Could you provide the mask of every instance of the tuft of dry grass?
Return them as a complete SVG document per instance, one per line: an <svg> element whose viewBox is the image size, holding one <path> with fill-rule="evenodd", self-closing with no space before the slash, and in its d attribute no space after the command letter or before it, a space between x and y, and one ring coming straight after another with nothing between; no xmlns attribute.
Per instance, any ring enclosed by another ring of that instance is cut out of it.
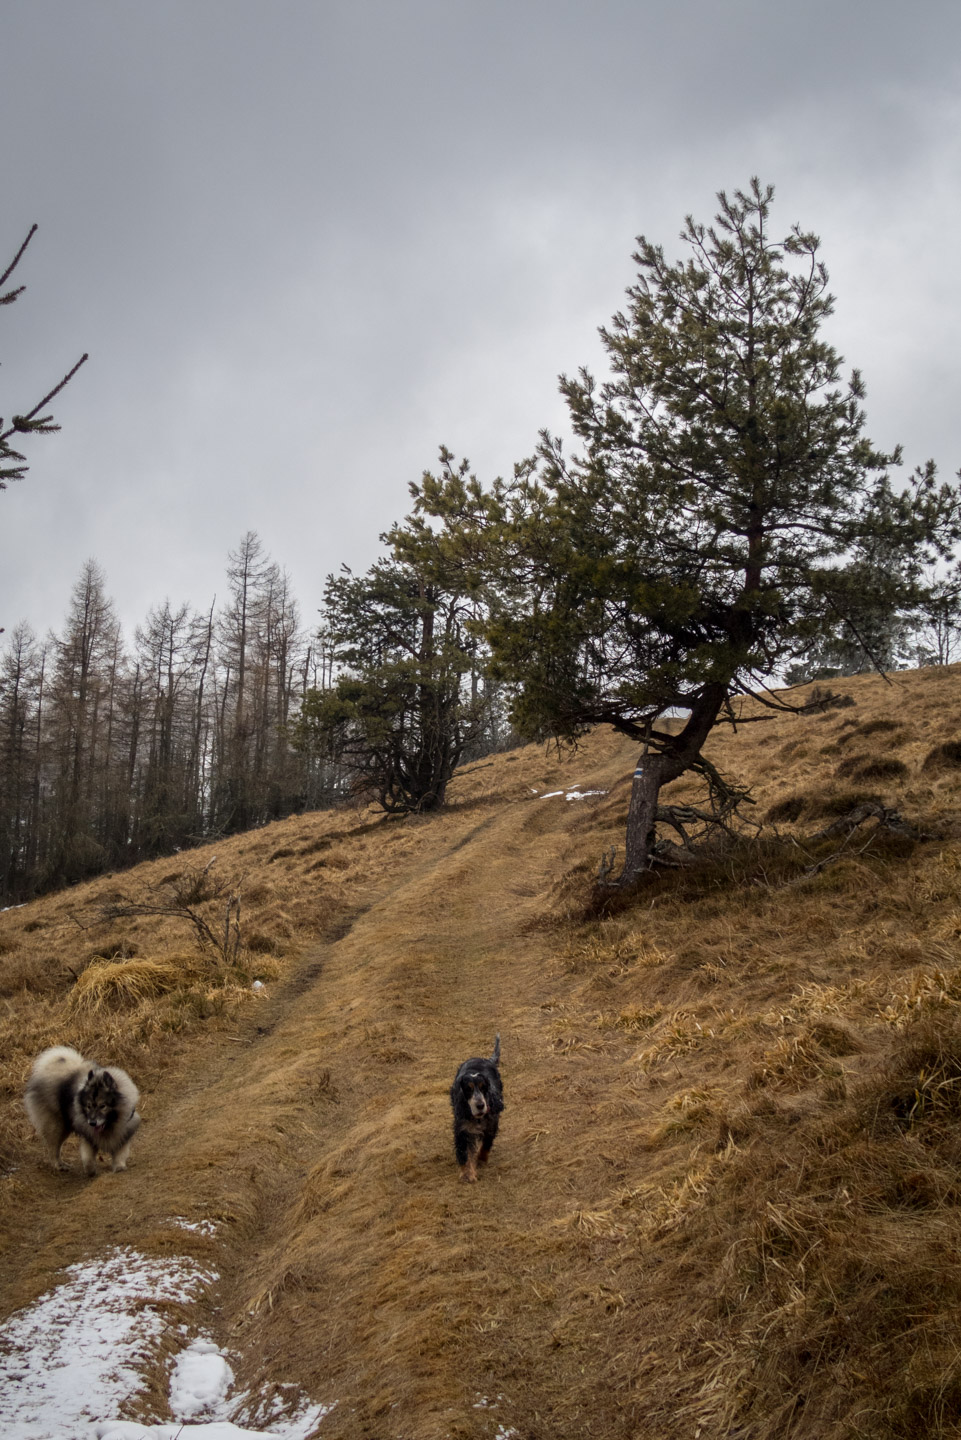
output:
<svg viewBox="0 0 961 1440"><path fill-rule="evenodd" d="M70 997L70 1007L76 1013L93 1015L115 1008L130 1008L168 994L176 989L188 986L196 976L197 966L195 957L184 957L181 964L170 957L163 959L141 958L91 964L80 975Z"/></svg>
<svg viewBox="0 0 961 1440"><path fill-rule="evenodd" d="M935 770L961 767L961 741L951 740L936 745L926 755L923 764L923 770Z"/></svg>
<svg viewBox="0 0 961 1440"><path fill-rule="evenodd" d="M836 773L839 777L857 780L900 780L908 775L908 766L897 757L885 756L872 756L858 753L848 757L837 766Z"/></svg>

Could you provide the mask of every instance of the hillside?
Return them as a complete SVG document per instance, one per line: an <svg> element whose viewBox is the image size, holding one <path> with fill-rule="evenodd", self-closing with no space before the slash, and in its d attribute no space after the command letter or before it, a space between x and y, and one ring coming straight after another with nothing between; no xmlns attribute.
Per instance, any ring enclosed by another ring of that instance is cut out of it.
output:
<svg viewBox="0 0 961 1440"><path fill-rule="evenodd" d="M961 675L956 668L832 682L851 704L720 730L708 752L725 776L750 784L763 835L651 877L631 897L599 896L593 882L602 854L621 841L635 747L599 732L571 756L532 746L465 769L440 816L389 821L359 808L293 819L0 913L0 1325L50 1290L68 1266L128 1247L145 1257L183 1256L220 1277L187 1299L157 1301L165 1322L125 1410L131 1418L164 1418L170 1358L200 1331L228 1351L252 1424L296 1392L331 1408L315 1432L325 1440L478 1440L482 1438L961 1435L961 1127ZM32 1055L55 1042L127 1068L140 1085L144 1122L127 1173L83 1180L72 1140L66 1175L46 1168L20 1102ZM490 1164L475 1187L460 1183L452 1152L448 1087L461 1059L488 1051L499 1030L507 1107ZM115 913L125 906L190 906L220 936L229 896L239 894L241 950L225 960L195 943L197 926L182 916ZM897 810L905 825L871 816L811 839L866 802ZM204 901L219 875L228 889ZM671 798L696 798L684 781Z"/></svg>

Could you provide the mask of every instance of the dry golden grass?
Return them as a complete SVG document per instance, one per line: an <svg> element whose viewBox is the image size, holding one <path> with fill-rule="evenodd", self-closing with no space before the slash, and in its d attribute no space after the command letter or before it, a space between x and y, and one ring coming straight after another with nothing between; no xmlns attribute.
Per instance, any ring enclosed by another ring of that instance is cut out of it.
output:
<svg viewBox="0 0 961 1440"><path fill-rule="evenodd" d="M184 965L170 960L133 959L93 963L79 976L70 996L70 1004L75 1013L98 1014L155 1000L182 986L188 985L198 964L191 956Z"/></svg>
<svg viewBox="0 0 961 1440"><path fill-rule="evenodd" d="M594 888L600 856L621 842L634 750L610 734L594 735L572 756L531 747L466 768L443 815L396 821L358 810L297 818L0 914L0 1276L4 1313L41 1292L61 1264L123 1242L153 1253L188 1250L223 1275L203 1323L233 1350L243 1385L295 1382L336 1408L319 1431L333 1440L481 1440L510 1425L520 1437L907 1437L961 1435L957 1317L961 1296L961 791L957 669L833 682L854 704L801 718L779 717L718 732L708 753L724 774L752 786L761 838L720 845L693 865L651 876L631 895ZM32 1054L56 1041L128 1067L143 1092L144 1125L128 1173L90 1183L44 1170L18 1100ZM447 1088L461 1058L487 1049L500 1030L508 1107L489 1167L476 1187L459 1184L450 1145ZM204 899L194 881L216 854L210 873L240 897L241 949L229 963L199 945L189 918L141 914L107 922L104 907L178 892L217 928L225 896ZM901 813L905 834L865 823L815 836L864 800ZM217 1221L216 1237L175 1229L174 1216ZM576 784L607 793L580 801L540 796ZM142 1413L163 1403L162 1353ZM694 802L697 787L683 780L672 798Z"/></svg>

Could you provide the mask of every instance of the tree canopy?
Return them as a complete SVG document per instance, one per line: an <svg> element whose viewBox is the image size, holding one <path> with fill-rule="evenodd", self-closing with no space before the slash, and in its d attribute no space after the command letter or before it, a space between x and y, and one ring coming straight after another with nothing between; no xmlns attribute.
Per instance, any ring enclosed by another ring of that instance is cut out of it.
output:
<svg viewBox="0 0 961 1440"><path fill-rule="evenodd" d="M433 526L414 515L381 537L391 552L359 577L346 568L328 577L323 601L324 637L339 673L331 688L307 693L295 734L301 748L331 746L350 774L354 793L371 795L389 812L428 811L443 805L449 779L470 748L486 732L492 749L496 718L492 715L491 696L483 682L478 628L484 609L479 582L469 574L445 525ZM448 480L466 473L443 451Z"/></svg>
<svg viewBox="0 0 961 1440"><path fill-rule="evenodd" d="M834 305L817 237L795 225L780 238L770 228L773 190L753 179L747 191L719 195L720 209L711 227L687 218L681 237L688 257L671 263L661 247L640 236L634 259L639 271L624 308L600 334L610 360L610 378L600 385L587 370L560 379L578 449L569 456L560 440L545 432L535 456L486 493L442 477L423 487L418 504L434 513L457 510L501 580L502 600L488 628L495 668L518 688L513 718L524 733L574 737L588 727L605 722L644 744L633 785L622 881L629 882L649 864L661 786L691 768L703 772L717 793L724 784L701 755L705 739L735 694L756 694L777 705L765 686L829 628L843 624L869 650L856 625L869 589L875 611L906 605L916 590L919 569L959 538L958 495L927 464L897 491L888 473L902 456L878 452L864 436L863 385L857 370L843 383L840 357L821 333Z"/></svg>

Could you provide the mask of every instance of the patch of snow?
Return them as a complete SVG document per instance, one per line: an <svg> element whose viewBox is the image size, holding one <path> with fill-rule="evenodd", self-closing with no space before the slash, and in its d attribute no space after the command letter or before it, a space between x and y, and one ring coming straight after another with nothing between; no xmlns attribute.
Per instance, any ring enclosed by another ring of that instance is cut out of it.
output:
<svg viewBox="0 0 961 1440"><path fill-rule="evenodd" d="M604 795L609 792L605 790L582 790L578 787L574 787L568 790L562 790L546 793L539 797L543 800L563 796L569 801Z"/></svg>
<svg viewBox="0 0 961 1440"><path fill-rule="evenodd" d="M279 1385L273 1387L274 1395L269 1403L261 1397L242 1397L231 1402L234 1415L245 1423L270 1428L254 1431L259 1435L266 1434L279 1436L279 1440L310 1440L322 1419L335 1408L335 1404L323 1405L310 1403L295 1385Z"/></svg>
<svg viewBox="0 0 961 1440"><path fill-rule="evenodd" d="M210 1220L191 1221L183 1217L173 1216L170 1222L180 1228L200 1234L207 1237L215 1235L218 1228L218 1223Z"/></svg>
<svg viewBox="0 0 961 1440"><path fill-rule="evenodd" d="M167 1323L150 1302L191 1299L216 1277L185 1256L163 1260L149 1259L128 1248L112 1249L102 1260L68 1266L64 1282L0 1326L0 1434L7 1440L57 1440L94 1434L93 1423L142 1389L139 1369Z"/></svg>
<svg viewBox="0 0 961 1440"><path fill-rule="evenodd" d="M97 1440L182 1440L231 1440L286 1440L279 1432L253 1431L241 1428L228 1421L218 1421L195 1424L184 1424L180 1422L146 1425L135 1422L115 1421L99 1426L93 1433Z"/></svg>
<svg viewBox="0 0 961 1440"><path fill-rule="evenodd" d="M222 1405L233 1382L233 1371L214 1343L198 1337L177 1356L170 1382L170 1408L174 1415L182 1419L190 1419L217 1411Z"/></svg>
<svg viewBox="0 0 961 1440"><path fill-rule="evenodd" d="M117 1248L99 1260L69 1266L62 1284L0 1325L0 1437L4 1440L309 1440L331 1406L311 1405L295 1386L275 1387L290 1394L283 1417L284 1399L276 1398L268 1405L244 1395L227 1399L234 1375L226 1358L209 1339L198 1337L180 1353L171 1369L170 1407L177 1421L150 1423L103 1419L142 1390L141 1370L168 1322L154 1306L163 1301L189 1302L218 1276L185 1256L151 1259L129 1248ZM213 1221L191 1222L179 1217L173 1223L212 1234ZM239 1413L262 1428L246 1429L227 1418L227 1412Z"/></svg>

